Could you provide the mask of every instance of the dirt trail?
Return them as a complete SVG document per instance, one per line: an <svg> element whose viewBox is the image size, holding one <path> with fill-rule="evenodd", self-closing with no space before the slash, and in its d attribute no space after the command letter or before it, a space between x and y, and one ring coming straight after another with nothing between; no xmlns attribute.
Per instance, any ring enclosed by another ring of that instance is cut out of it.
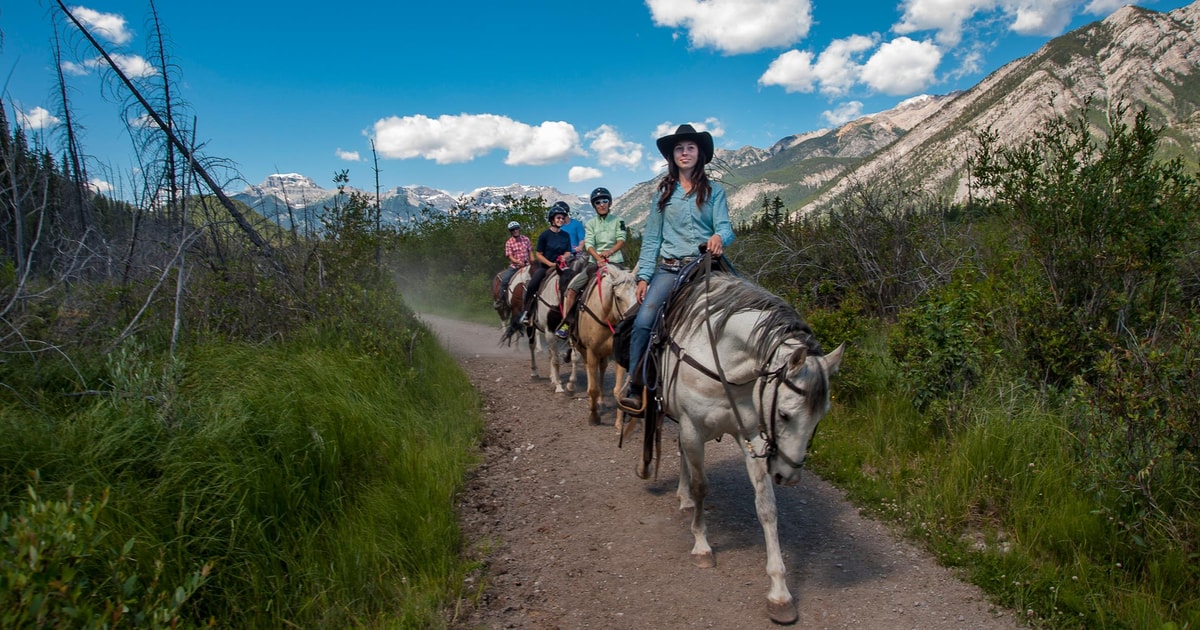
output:
<svg viewBox="0 0 1200 630"><path fill-rule="evenodd" d="M531 379L527 347L498 347L499 329L423 315L485 397L487 430L482 449L484 462L469 480L460 505L460 522L473 554L486 560L486 570L473 578L486 584L482 603L459 613L454 628L771 628L766 612L765 547L753 504L753 492L736 445L729 440L707 445L710 494L707 502L709 537L718 566L701 570L690 563L689 512L680 512L675 494L679 459L670 446L676 434L674 424L665 424L664 455L657 480L641 481L632 472L640 455L640 436L618 449L611 396L606 397L603 426L589 426L582 367L576 395L555 395L548 380L548 358L538 354L539 379ZM780 539L801 628L934 629L993 629L1022 627L1010 612L991 605L982 592L876 521L864 517L835 487L809 473L797 488L776 488L780 517ZM605 389L611 391L611 367Z"/></svg>

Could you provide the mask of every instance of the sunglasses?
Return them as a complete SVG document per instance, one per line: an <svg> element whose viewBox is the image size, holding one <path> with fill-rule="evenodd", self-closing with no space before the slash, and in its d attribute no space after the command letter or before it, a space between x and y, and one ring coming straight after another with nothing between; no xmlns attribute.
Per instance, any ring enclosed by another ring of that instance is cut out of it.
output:
<svg viewBox="0 0 1200 630"><path fill-rule="evenodd" d="M593 205L607 204L611 204L611 200L607 199L600 199L596 201L595 201Z"/></svg>

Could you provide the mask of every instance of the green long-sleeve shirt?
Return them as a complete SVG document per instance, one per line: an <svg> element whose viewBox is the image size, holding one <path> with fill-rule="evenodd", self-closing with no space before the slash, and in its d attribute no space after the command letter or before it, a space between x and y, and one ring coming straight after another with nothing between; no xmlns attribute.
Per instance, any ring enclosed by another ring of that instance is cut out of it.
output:
<svg viewBox="0 0 1200 630"><path fill-rule="evenodd" d="M611 213L605 216L597 215L588 221L585 226L586 235L584 240L585 248L595 249L597 253L603 254L607 250L615 246L617 242L626 240L626 232L621 226L622 222ZM609 262L623 264L624 260L622 252L617 251L608 258Z"/></svg>

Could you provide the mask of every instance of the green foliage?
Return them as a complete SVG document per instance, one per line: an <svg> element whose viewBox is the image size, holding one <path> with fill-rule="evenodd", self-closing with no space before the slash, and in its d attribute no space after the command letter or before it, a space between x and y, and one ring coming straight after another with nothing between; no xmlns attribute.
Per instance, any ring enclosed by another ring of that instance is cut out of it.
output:
<svg viewBox="0 0 1200 630"><path fill-rule="evenodd" d="M20 503L16 514L0 514L0 539L4 546L0 561L0 624L10 629L53 627L90 628L175 628L181 626L181 609L203 584L211 568L208 564L185 577L175 588L162 582L163 564L159 558L149 570L143 570L131 553L136 544L132 538L118 549L111 546L101 515L109 499L106 492L98 502L88 499L78 503L69 487L64 500L48 501L38 496L33 487L28 487L28 500Z"/></svg>
<svg viewBox="0 0 1200 630"><path fill-rule="evenodd" d="M911 394L913 403L918 410L944 422L953 422L962 416L961 401L981 377L989 352L987 321L982 319L980 294L968 281L958 281L932 292L920 304L902 313L889 344L903 380Z"/></svg>
<svg viewBox="0 0 1200 630"><path fill-rule="evenodd" d="M1108 354L1098 363L1098 387L1078 386L1074 407L1082 459L1089 473L1088 489L1104 497L1103 511L1121 524L1125 535L1112 552L1120 555L1128 570L1150 572L1150 563L1177 556L1181 571L1167 582L1200 586L1200 525L1193 516L1200 512L1200 383L1200 318L1193 314L1183 321L1165 321L1163 333L1174 343L1160 344L1151 339L1132 340L1126 347Z"/></svg>
<svg viewBox="0 0 1200 630"><path fill-rule="evenodd" d="M198 562L213 566L202 586L183 603L178 613L185 624L251 627L349 627L366 624L435 627L443 625L442 603L459 597L468 567L460 558L454 502L481 427L477 399L457 365L394 297L368 291L347 311L357 317L317 321L271 343L241 344L216 336L172 358L139 341L122 344L100 368L105 390L92 397L74 397L51 418L51 407L9 403L0 412L6 439L0 443L0 509L10 512L19 505L19 479L28 471L38 471L42 491L98 494L111 488L102 523L106 540L138 540L126 553L132 566L141 568L138 584L188 585ZM77 571L90 585L99 584L112 573L104 564L83 563ZM125 597L152 602L139 591Z"/></svg>
<svg viewBox="0 0 1200 630"><path fill-rule="evenodd" d="M994 194L995 209L1008 219L1041 272L1039 291L1025 291L1027 321L1043 322L1029 341L1032 353L1045 363L1046 373L1056 385L1068 386L1073 375L1081 373L1088 379L1095 363L1115 338L1128 334L1141 337L1152 330L1164 304L1180 297L1178 265L1195 242L1200 215L1200 189L1178 160L1163 164L1154 160L1158 132L1151 127L1145 112L1137 114L1132 127L1117 122L1101 146L1093 137L1085 115L1070 121L1058 118L1029 142L1010 147L997 147L995 135L981 135L981 148L972 161L972 171L986 193Z"/></svg>

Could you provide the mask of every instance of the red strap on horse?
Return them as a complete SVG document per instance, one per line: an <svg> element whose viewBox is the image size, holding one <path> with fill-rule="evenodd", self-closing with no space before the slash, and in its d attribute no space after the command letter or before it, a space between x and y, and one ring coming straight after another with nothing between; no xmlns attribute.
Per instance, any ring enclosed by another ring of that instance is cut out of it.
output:
<svg viewBox="0 0 1200 630"><path fill-rule="evenodd" d="M603 305L603 300L602 279L606 270L607 261L605 260L601 262L597 272L597 278L596 282L597 286L597 292ZM615 328L612 323L608 321L607 316L604 322L609 328L612 334L615 334Z"/></svg>

